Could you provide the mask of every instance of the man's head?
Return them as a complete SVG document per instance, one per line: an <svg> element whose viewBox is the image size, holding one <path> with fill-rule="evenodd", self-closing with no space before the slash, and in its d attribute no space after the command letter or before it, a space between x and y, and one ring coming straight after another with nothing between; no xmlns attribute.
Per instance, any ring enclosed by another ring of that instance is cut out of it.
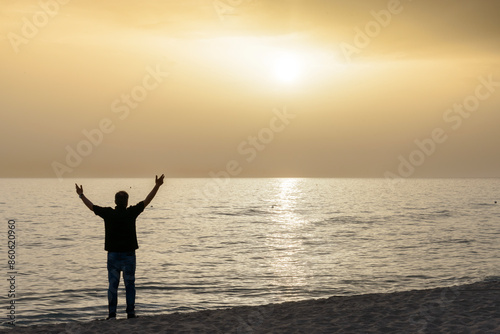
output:
<svg viewBox="0 0 500 334"><path fill-rule="evenodd" d="M115 203L117 206L118 207L127 208L128 204L128 200L129 196L127 192L123 191L120 191L115 194Z"/></svg>

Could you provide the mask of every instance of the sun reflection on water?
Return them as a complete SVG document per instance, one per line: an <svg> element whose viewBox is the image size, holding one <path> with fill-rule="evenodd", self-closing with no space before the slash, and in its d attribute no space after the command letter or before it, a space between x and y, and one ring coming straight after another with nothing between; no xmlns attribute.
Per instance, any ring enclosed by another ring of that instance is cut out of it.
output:
<svg viewBox="0 0 500 334"><path fill-rule="evenodd" d="M301 189L301 179L279 179L276 188L275 203L274 207L275 213L272 217L272 221L273 225L272 232L268 237L269 247L272 251L269 258L270 266L274 272L276 278L273 284L279 286L293 289L302 287L307 285L307 278L310 267L303 261L304 257L305 248L303 244L305 239L303 228L307 223L303 216L297 212L298 203L301 199L303 195L303 189Z"/></svg>
<svg viewBox="0 0 500 334"><path fill-rule="evenodd" d="M302 195L302 191L300 188L300 179L287 178L279 180L278 190L279 191L276 196L276 212L279 214L274 217L273 221L277 223L284 223L292 227L295 225L300 224L304 222L303 218L297 213L297 205Z"/></svg>

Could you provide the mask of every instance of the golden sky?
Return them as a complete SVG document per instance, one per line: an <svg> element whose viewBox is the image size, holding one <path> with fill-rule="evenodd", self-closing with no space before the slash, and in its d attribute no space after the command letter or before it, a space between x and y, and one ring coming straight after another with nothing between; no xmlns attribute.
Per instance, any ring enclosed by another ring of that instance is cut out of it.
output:
<svg viewBox="0 0 500 334"><path fill-rule="evenodd" d="M0 152L2 159L0 177L140 177L163 173L170 177L208 177L212 175L250 177L500 177L500 19L500 2L495 0L359 0L164 0L158 1L98 0L0 0L0 108L2 114Z"/></svg>

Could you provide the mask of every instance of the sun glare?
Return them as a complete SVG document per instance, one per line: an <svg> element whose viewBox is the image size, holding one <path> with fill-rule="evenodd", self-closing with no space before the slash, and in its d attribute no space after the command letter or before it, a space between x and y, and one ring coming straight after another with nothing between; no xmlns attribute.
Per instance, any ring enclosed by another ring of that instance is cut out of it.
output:
<svg viewBox="0 0 500 334"><path fill-rule="evenodd" d="M273 68L273 74L276 80L283 83L288 83L288 84L296 82L300 77L302 69L302 65L300 60L297 55L289 54L284 54L276 57L274 61Z"/></svg>

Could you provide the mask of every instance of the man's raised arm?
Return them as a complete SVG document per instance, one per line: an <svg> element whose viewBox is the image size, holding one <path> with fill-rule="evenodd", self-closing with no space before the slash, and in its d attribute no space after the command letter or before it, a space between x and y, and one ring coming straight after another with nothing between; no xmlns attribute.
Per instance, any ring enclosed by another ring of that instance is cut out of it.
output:
<svg viewBox="0 0 500 334"><path fill-rule="evenodd" d="M93 203L88 199L87 199L83 193L83 187L81 184L80 187L76 184L75 183L76 189L76 191L79 196L87 207L92 211L93 211Z"/></svg>
<svg viewBox="0 0 500 334"><path fill-rule="evenodd" d="M163 173L158 179L158 176L155 176L155 185L144 201L144 206L147 207L151 201L155 196L158 190L163 183L164 175Z"/></svg>

